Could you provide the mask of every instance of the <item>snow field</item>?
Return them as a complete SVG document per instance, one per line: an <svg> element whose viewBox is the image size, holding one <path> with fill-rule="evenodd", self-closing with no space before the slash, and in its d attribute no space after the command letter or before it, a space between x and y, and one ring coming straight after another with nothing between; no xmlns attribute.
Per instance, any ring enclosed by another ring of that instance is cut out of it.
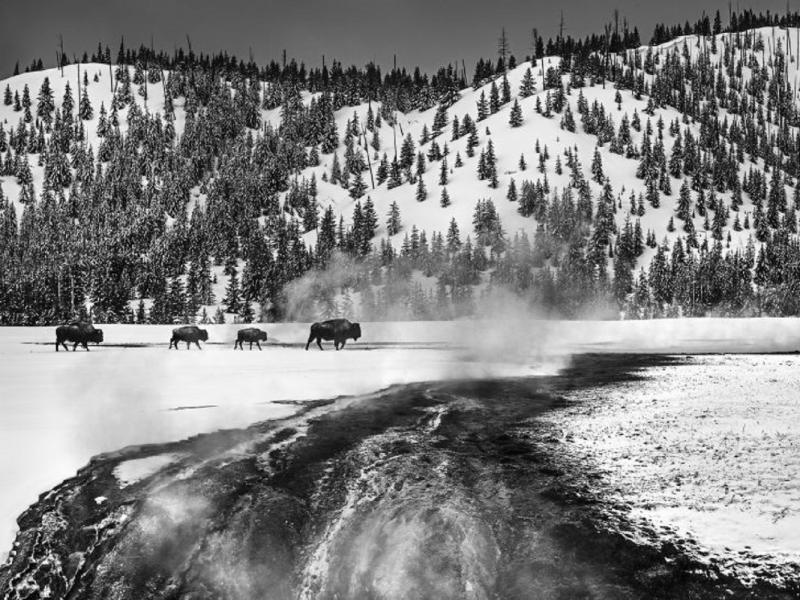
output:
<svg viewBox="0 0 800 600"><path fill-rule="evenodd" d="M270 335L263 351L233 351L237 325L208 325L209 341L202 350L167 350L172 325L102 325L105 343L75 352L54 352L54 328L0 328L0 481L13 482L0 490L0 547L9 550L16 529L15 518L43 492L72 475L95 454L116 450L127 445L170 441L223 428L244 427L258 421L289 416L296 408L279 401L316 399L368 393L395 384L468 377L476 378L550 375L567 365L571 354L587 352L697 353L708 352L794 352L800 350L800 319L697 319L641 321L540 321L509 304L496 307L496 319L479 321L362 323L363 338L337 353L328 342L324 353L315 348L305 352L308 324L260 324Z"/></svg>
<svg viewBox="0 0 800 600"><path fill-rule="evenodd" d="M545 417L562 439L567 464L582 465L601 474L601 480L592 483L593 491L612 515L633 523L633 536L652 544L672 540L689 551L695 558L749 582L759 577L779 582L784 578L794 580L800 573L800 380L797 376L800 357L783 355L699 356L677 366L653 368L641 373L643 380L608 388L584 389L567 396L576 404Z"/></svg>

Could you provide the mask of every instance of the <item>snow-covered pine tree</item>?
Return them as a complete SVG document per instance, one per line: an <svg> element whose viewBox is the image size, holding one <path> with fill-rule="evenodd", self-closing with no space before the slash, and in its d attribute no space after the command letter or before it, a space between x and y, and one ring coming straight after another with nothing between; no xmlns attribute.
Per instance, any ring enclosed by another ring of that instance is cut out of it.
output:
<svg viewBox="0 0 800 600"><path fill-rule="evenodd" d="M419 177L418 179L416 191L415 195L417 202L422 202L426 200L427 196L427 191L422 177Z"/></svg>
<svg viewBox="0 0 800 600"><path fill-rule="evenodd" d="M525 72L522 79L519 92L519 97L526 98L532 96L535 91L535 86L531 69L532 68L528 67Z"/></svg>
<svg viewBox="0 0 800 600"><path fill-rule="evenodd" d="M522 112L521 108L517 99L515 99L511 109L509 121L510 126L515 128L521 126L523 122Z"/></svg>
<svg viewBox="0 0 800 600"><path fill-rule="evenodd" d="M446 187L442 187L440 198L440 206L444 208L450 206L451 202L449 194Z"/></svg>
<svg viewBox="0 0 800 600"><path fill-rule="evenodd" d="M390 210L388 214L386 226L388 235L391 236L395 235L401 231L402 227L400 216L400 211L396 201L393 201L390 206Z"/></svg>

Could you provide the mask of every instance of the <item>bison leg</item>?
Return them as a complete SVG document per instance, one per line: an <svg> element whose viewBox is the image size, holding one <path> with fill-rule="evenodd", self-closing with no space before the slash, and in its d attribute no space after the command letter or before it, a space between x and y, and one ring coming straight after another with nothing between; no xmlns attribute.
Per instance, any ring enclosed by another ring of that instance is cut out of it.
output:
<svg viewBox="0 0 800 600"><path fill-rule="evenodd" d="M308 339L305 349L307 351L311 342L314 340L314 336L315 335L311 334Z"/></svg>
<svg viewBox="0 0 800 600"><path fill-rule="evenodd" d="M83 348L84 347L86 351L89 351L88 345L86 341L82 342L82 344Z"/></svg>
<svg viewBox="0 0 800 600"><path fill-rule="evenodd" d="M58 353L59 349L59 345L62 344L63 344L63 340L61 340L57 339L56 341L55 348Z"/></svg>
<svg viewBox="0 0 800 600"><path fill-rule="evenodd" d="M78 344L78 342L74 342L73 347L73 352L75 352Z"/></svg>
<svg viewBox="0 0 800 600"><path fill-rule="evenodd" d="M198 349L201 350L202 350L202 348L199 343L199 341L195 340L195 343Z"/></svg>
<svg viewBox="0 0 800 600"><path fill-rule="evenodd" d="M252 351L252 347L253 343L251 340L249 343L249 350Z"/></svg>
<svg viewBox="0 0 800 600"><path fill-rule="evenodd" d="M344 340L342 340L340 344L340 349L342 349L344 348L346 343L346 339Z"/></svg>
<svg viewBox="0 0 800 600"><path fill-rule="evenodd" d="M255 342L260 352L262 349L258 340L255 341L257 342Z"/></svg>
<svg viewBox="0 0 800 600"><path fill-rule="evenodd" d="M171 338L169 344L169 348L167 349L172 349L173 347L173 345L174 343L177 349L177 346L174 338Z"/></svg>
<svg viewBox="0 0 800 600"><path fill-rule="evenodd" d="M316 342L320 350L324 350L321 344L322 337L317 337L316 340Z"/></svg>

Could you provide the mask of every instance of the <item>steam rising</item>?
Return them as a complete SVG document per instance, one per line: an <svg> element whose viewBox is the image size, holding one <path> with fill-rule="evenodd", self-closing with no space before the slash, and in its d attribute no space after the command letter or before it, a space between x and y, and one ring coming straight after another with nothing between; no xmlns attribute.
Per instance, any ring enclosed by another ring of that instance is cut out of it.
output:
<svg viewBox="0 0 800 600"><path fill-rule="evenodd" d="M363 278L366 274L364 265L355 262L351 257L335 251L327 267L323 270L311 270L301 277L287 284L284 290L286 298L285 312L287 320L303 322L314 321L320 318L320 305L325 299L333 301L335 296L344 288L349 288L357 282L359 275Z"/></svg>

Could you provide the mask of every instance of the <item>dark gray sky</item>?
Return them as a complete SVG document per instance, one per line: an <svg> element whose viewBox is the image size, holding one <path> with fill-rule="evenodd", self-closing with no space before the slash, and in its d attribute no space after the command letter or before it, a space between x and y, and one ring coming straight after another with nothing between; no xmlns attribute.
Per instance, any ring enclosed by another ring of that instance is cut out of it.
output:
<svg viewBox="0 0 800 600"><path fill-rule="evenodd" d="M649 41L655 22L674 23L693 22L706 10L711 16L718 8L727 22L727 1L702 0L547 0L84 0L0 0L0 78L9 75L18 59L22 68L40 56L48 66L54 64L59 32L63 35L67 55L93 51L99 41L110 46L115 57L121 35L129 45L148 44L152 34L156 48L172 49L176 45L184 45L188 33L196 50L210 51L224 50L246 59L250 48L259 64L280 56L282 49L308 64L318 64L322 54L360 65L371 59L389 66L396 51L399 65L419 65L427 70L451 61L465 59L469 73L478 56L494 56L500 28L506 26L513 52L521 58L529 49L530 28L537 27L546 40L557 32L560 12L563 8L567 33L578 36L600 31L614 9L639 28L643 42ZM733 6L776 11L785 11L786 0L756 0L749 4L733 0ZM789 0L792 10L800 9L800 0Z"/></svg>

